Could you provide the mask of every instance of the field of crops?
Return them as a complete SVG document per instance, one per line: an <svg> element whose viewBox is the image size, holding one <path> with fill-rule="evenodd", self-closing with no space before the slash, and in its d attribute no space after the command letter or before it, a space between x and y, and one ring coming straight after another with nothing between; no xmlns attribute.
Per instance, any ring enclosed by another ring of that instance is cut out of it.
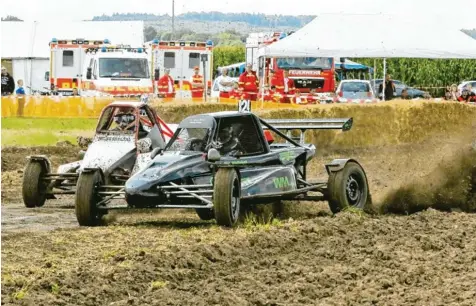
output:
<svg viewBox="0 0 476 306"><path fill-rule="evenodd" d="M455 103L396 102L371 105L322 105L301 109L257 111L263 118L309 118L354 117L354 128L346 133L325 131L308 134L308 140L316 145L319 152L309 169L313 178L326 177L323 164L335 158L352 157L361 162L368 176L374 205L364 212L350 210L333 216L325 203L285 202L283 215L273 217L271 207L264 206L245 218L244 223L236 229L221 228L212 221L200 221L193 211L118 211L108 217L106 226L94 228L79 228L76 222L72 198L64 197L48 202L43 208L25 209L21 200L21 182L26 155L45 154L51 157L54 166L76 160L79 150L74 140L77 135L90 135L95 120L2 119L2 302L6 305L332 305L473 305L476 298L476 259L474 252L476 245L476 200L471 189L476 190L471 178L476 176L476 153L472 146L476 138L476 107ZM190 114L235 109L234 105L201 104L183 105L163 104L156 109L165 122L176 123ZM24 130L29 127L36 127L32 138Z"/></svg>

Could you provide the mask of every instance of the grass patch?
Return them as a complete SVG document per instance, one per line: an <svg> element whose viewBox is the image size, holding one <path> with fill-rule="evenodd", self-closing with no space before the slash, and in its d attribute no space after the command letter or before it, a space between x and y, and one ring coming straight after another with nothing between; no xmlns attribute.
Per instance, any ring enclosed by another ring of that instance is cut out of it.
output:
<svg viewBox="0 0 476 306"><path fill-rule="evenodd" d="M30 146L53 145L60 141L68 141L76 145L76 136L93 136L97 120L93 119L73 118L69 119L59 118L2 118L2 146Z"/></svg>
<svg viewBox="0 0 476 306"><path fill-rule="evenodd" d="M2 118L2 122L1 125L2 129L18 130L27 131L32 129L35 130L51 130L55 131L74 130L92 130L96 127L97 119L81 118Z"/></svg>

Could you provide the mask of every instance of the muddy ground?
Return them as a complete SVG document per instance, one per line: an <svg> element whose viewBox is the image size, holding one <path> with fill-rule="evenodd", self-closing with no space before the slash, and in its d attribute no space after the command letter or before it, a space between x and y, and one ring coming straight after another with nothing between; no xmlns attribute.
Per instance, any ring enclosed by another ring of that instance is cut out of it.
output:
<svg viewBox="0 0 476 306"><path fill-rule="evenodd" d="M2 149L2 304L35 305L473 305L476 298L476 215L459 212L440 212L432 209L408 216L362 214L347 212L332 217L325 203L287 203L285 218L262 224L249 219L240 228L231 230L218 227L212 222L202 222L190 211L142 211L112 213L108 220L109 226L98 228L79 228L76 223L71 197L49 202L42 208L26 210L21 204L20 183L25 156L32 153L32 148ZM367 173L376 211L388 193L415 180L436 181L434 169L439 167L466 144L466 139L437 137L418 144L390 146L321 153L311 168L315 177L325 177L323 163L337 157L352 156L360 161ZM54 155L54 164L75 160L79 148L50 148L34 149Z"/></svg>

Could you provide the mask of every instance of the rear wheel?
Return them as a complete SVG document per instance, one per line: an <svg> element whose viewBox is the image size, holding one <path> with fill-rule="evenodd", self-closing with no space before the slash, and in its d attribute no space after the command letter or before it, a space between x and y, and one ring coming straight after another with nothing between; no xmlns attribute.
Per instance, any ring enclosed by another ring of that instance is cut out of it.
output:
<svg viewBox="0 0 476 306"><path fill-rule="evenodd" d="M200 219L206 221L214 219L215 217L213 209L201 208L200 208L195 209L195 210Z"/></svg>
<svg viewBox="0 0 476 306"><path fill-rule="evenodd" d="M328 200L331 211L335 214L347 208L351 207L364 210L367 204L370 200L369 190L365 173L361 166L354 162L348 162L342 170L337 172L331 172L328 180L329 200Z"/></svg>
<svg viewBox="0 0 476 306"><path fill-rule="evenodd" d="M215 178L213 198L215 217L218 224L223 226L232 227L236 225L241 215L240 194L241 183L237 171L232 168L222 168L217 171Z"/></svg>
<svg viewBox="0 0 476 306"><path fill-rule="evenodd" d="M78 223L82 226L95 226L100 225L102 214L97 207L97 204L101 199L97 192L99 186L103 184L102 176L98 170L93 172L81 173L78 179L75 200L75 210Z"/></svg>
<svg viewBox="0 0 476 306"><path fill-rule="evenodd" d="M30 160L27 165L24 172L22 187L22 195L25 206L29 208L40 207L44 205L46 200L46 194L48 183L43 180L48 171L44 165L38 161Z"/></svg>

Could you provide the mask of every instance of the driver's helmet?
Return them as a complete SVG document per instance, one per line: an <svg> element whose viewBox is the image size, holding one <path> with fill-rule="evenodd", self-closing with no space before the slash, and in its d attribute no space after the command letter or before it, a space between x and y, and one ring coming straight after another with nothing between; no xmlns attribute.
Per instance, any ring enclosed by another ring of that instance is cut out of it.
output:
<svg viewBox="0 0 476 306"><path fill-rule="evenodd" d="M225 126L227 127L223 127L219 132L218 137L218 141L223 144L227 143L228 142L232 139L233 135L233 130L232 126Z"/></svg>
<svg viewBox="0 0 476 306"><path fill-rule="evenodd" d="M126 128L130 123L134 122L135 118L134 114L125 112L118 112L114 117L114 122L122 129Z"/></svg>

